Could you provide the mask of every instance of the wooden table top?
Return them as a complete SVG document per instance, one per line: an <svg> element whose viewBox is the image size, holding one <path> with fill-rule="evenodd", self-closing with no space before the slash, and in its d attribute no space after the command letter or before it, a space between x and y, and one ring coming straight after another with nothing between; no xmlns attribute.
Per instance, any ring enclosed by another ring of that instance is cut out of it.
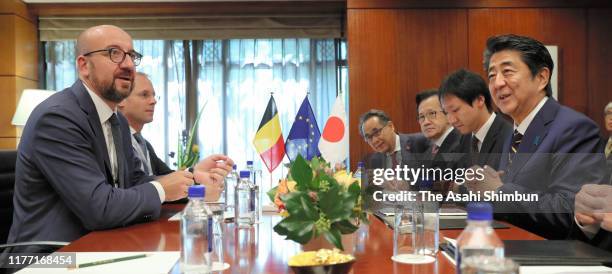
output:
<svg viewBox="0 0 612 274"><path fill-rule="evenodd" d="M251 229L235 229L234 224L226 224L224 228L224 247L225 259L232 267L222 273L292 273L287 264L290 257L305 249L315 249L322 247L317 243L311 243L305 247L276 234L273 230L273 226L280 221L281 217L275 214L264 214L262 222ZM181 210L184 205L163 205L162 214L158 221L109 230L92 232L64 247L59 251L66 252L137 251L180 251L180 245L179 222L166 220ZM357 260L353 266L352 273L455 273L454 265L450 262L439 252L436 262L422 265L408 265L396 263L391 260L393 249L393 231L378 219L371 216L369 225L362 225L356 233L344 236L343 243L346 249L353 252ZM539 236L510 225L510 228L496 230L497 235L504 240L543 240ZM456 238L463 230L441 230L441 236ZM178 273L178 264L173 269L170 273Z"/></svg>

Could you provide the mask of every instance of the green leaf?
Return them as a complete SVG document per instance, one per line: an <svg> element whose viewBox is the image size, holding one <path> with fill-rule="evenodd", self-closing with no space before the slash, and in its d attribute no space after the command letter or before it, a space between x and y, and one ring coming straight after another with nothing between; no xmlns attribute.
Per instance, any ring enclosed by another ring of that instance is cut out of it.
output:
<svg viewBox="0 0 612 274"><path fill-rule="evenodd" d="M314 231L314 222L306 220L302 220L293 216L289 216L281 221L274 227L274 231L280 235L284 235L288 239L295 241L299 243L304 244L311 240L313 236Z"/></svg>
<svg viewBox="0 0 612 274"><path fill-rule="evenodd" d="M319 217L318 211L316 209L310 197L304 192L296 191L298 192L289 193L282 198L290 217L298 218L303 220L316 221Z"/></svg>
<svg viewBox="0 0 612 274"><path fill-rule="evenodd" d="M335 246L341 250L344 250L343 247L341 239L341 235L337 229L333 228L332 228L328 231L323 232L323 234L327 241L331 243Z"/></svg>
<svg viewBox="0 0 612 274"><path fill-rule="evenodd" d="M303 191L309 189L309 186L312 180L312 170L308 164L299 153L297 157L294 161L290 170L291 176L295 181L298 189Z"/></svg>
<svg viewBox="0 0 612 274"><path fill-rule="evenodd" d="M349 234L355 232L359 227L353 224L348 220L343 220L336 222L331 225L334 228L338 229L338 231L342 234Z"/></svg>
<svg viewBox="0 0 612 274"><path fill-rule="evenodd" d="M275 197L277 192L278 186L275 187L271 189L266 193L271 201L273 202L271 203L274 203L274 199Z"/></svg>
<svg viewBox="0 0 612 274"><path fill-rule="evenodd" d="M332 223L348 218L352 215L352 211L355 205L355 201L350 194L342 191L342 187L335 183L327 192L318 192L319 202L319 207L324 214L326 214L329 219Z"/></svg>
<svg viewBox="0 0 612 274"><path fill-rule="evenodd" d="M351 184L348 189L348 192L355 198L359 196L361 192L361 190L360 186L358 182L355 182Z"/></svg>

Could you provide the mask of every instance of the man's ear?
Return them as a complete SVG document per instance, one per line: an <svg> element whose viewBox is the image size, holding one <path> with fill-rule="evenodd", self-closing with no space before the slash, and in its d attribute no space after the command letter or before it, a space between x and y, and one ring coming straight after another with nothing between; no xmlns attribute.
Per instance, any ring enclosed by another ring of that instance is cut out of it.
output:
<svg viewBox="0 0 612 274"><path fill-rule="evenodd" d="M545 89L548 84L550 80L551 74L549 68L546 67L542 67L536 75L537 80L538 79L540 83L538 86L538 90L545 90Z"/></svg>
<svg viewBox="0 0 612 274"><path fill-rule="evenodd" d="M89 73L89 68L85 56L80 55L80 56L77 57L76 62L76 67L79 75L81 75L85 77L88 77Z"/></svg>

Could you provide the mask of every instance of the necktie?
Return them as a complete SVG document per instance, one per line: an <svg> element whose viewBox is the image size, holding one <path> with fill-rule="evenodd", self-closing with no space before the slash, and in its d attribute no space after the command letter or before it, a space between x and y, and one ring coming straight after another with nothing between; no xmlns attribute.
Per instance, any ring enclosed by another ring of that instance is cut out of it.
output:
<svg viewBox="0 0 612 274"><path fill-rule="evenodd" d="M431 154L434 156L438 153L439 149L439 146L435 144L434 144L432 148Z"/></svg>
<svg viewBox="0 0 612 274"><path fill-rule="evenodd" d="M397 157L398 155L398 151L396 151L391 154L392 168L394 168L398 165L398 161Z"/></svg>
<svg viewBox="0 0 612 274"><path fill-rule="evenodd" d="M125 167L124 163L125 159L122 143L121 132L118 119L116 114L112 114L108 121L110 122L114 145L116 153L117 171L117 178L114 178L118 184L122 189L124 186L124 179Z"/></svg>
<svg viewBox="0 0 612 274"><path fill-rule="evenodd" d="M143 167L143 171L148 175L152 173L151 172L150 164L147 159L148 152L145 140L144 139L141 134L137 132L133 134L133 135L141 150L143 154L141 159Z"/></svg>
<svg viewBox="0 0 612 274"><path fill-rule="evenodd" d="M514 157L514 156L518 151L519 147L523 137L523 135L516 130L515 129L511 142L511 147L509 155L509 161L511 164Z"/></svg>
<svg viewBox="0 0 612 274"><path fill-rule="evenodd" d="M473 154L474 153L479 153L479 149L478 146L479 142L478 138L475 138L477 137L473 135L472 138L472 142L471 146Z"/></svg>

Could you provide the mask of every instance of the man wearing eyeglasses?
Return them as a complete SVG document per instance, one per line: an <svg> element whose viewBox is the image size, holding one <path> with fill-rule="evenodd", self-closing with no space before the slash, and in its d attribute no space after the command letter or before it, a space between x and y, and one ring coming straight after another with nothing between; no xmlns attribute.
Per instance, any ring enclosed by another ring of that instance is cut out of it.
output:
<svg viewBox="0 0 612 274"><path fill-rule="evenodd" d="M134 88L130 95L118 104L118 108L128 121L130 128L132 146L135 154L141 162L140 167L147 175L153 176L157 176L169 174L175 172L165 164L157 155L153 147L141 134L143 127L147 124L152 122L157 101L156 93L152 83L148 76L144 73L140 72L136 72L134 82ZM206 187L206 195L205 199L208 201L217 201L223 189L223 177L219 177L214 180L207 180L203 183ZM220 176L220 174L211 174L214 176ZM180 201L185 202L186 198Z"/></svg>
<svg viewBox="0 0 612 274"><path fill-rule="evenodd" d="M460 153L465 152L465 137L457 130L450 125L446 116L441 107L438 95L438 91L433 89L421 92L416 95L417 112L417 119L423 133L430 141L430 147L426 150L425 163L426 167L451 168L456 167L460 158Z"/></svg>
<svg viewBox="0 0 612 274"><path fill-rule="evenodd" d="M131 36L116 26L103 25L90 28L81 33L77 40L76 62L79 78L72 86L53 95L36 107L25 126L19 146L15 181L13 222L7 242L50 241L70 242L93 230L107 229L155 219L159 217L162 202L176 200L186 196L188 187L195 181L201 182L211 179L211 173L217 173L224 177L234 163L226 156L209 157L194 167L194 174L186 171L177 171L165 176L155 177L145 175L139 168L139 162L132 149L129 129L126 119L116 111L117 103L129 96L133 86L135 67L139 64L141 55L134 51ZM12 252L47 253L53 249L39 246L18 246Z"/></svg>
<svg viewBox="0 0 612 274"><path fill-rule="evenodd" d="M364 139L368 144L376 153L370 156L366 162L366 168L395 168L395 165L406 164L414 159L410 156L416 153L422 153L428 145L427 139L421 133L411 134L397 134L394 125L390 118L383 110L372 109L360 116L360 133Z"/></svg>

